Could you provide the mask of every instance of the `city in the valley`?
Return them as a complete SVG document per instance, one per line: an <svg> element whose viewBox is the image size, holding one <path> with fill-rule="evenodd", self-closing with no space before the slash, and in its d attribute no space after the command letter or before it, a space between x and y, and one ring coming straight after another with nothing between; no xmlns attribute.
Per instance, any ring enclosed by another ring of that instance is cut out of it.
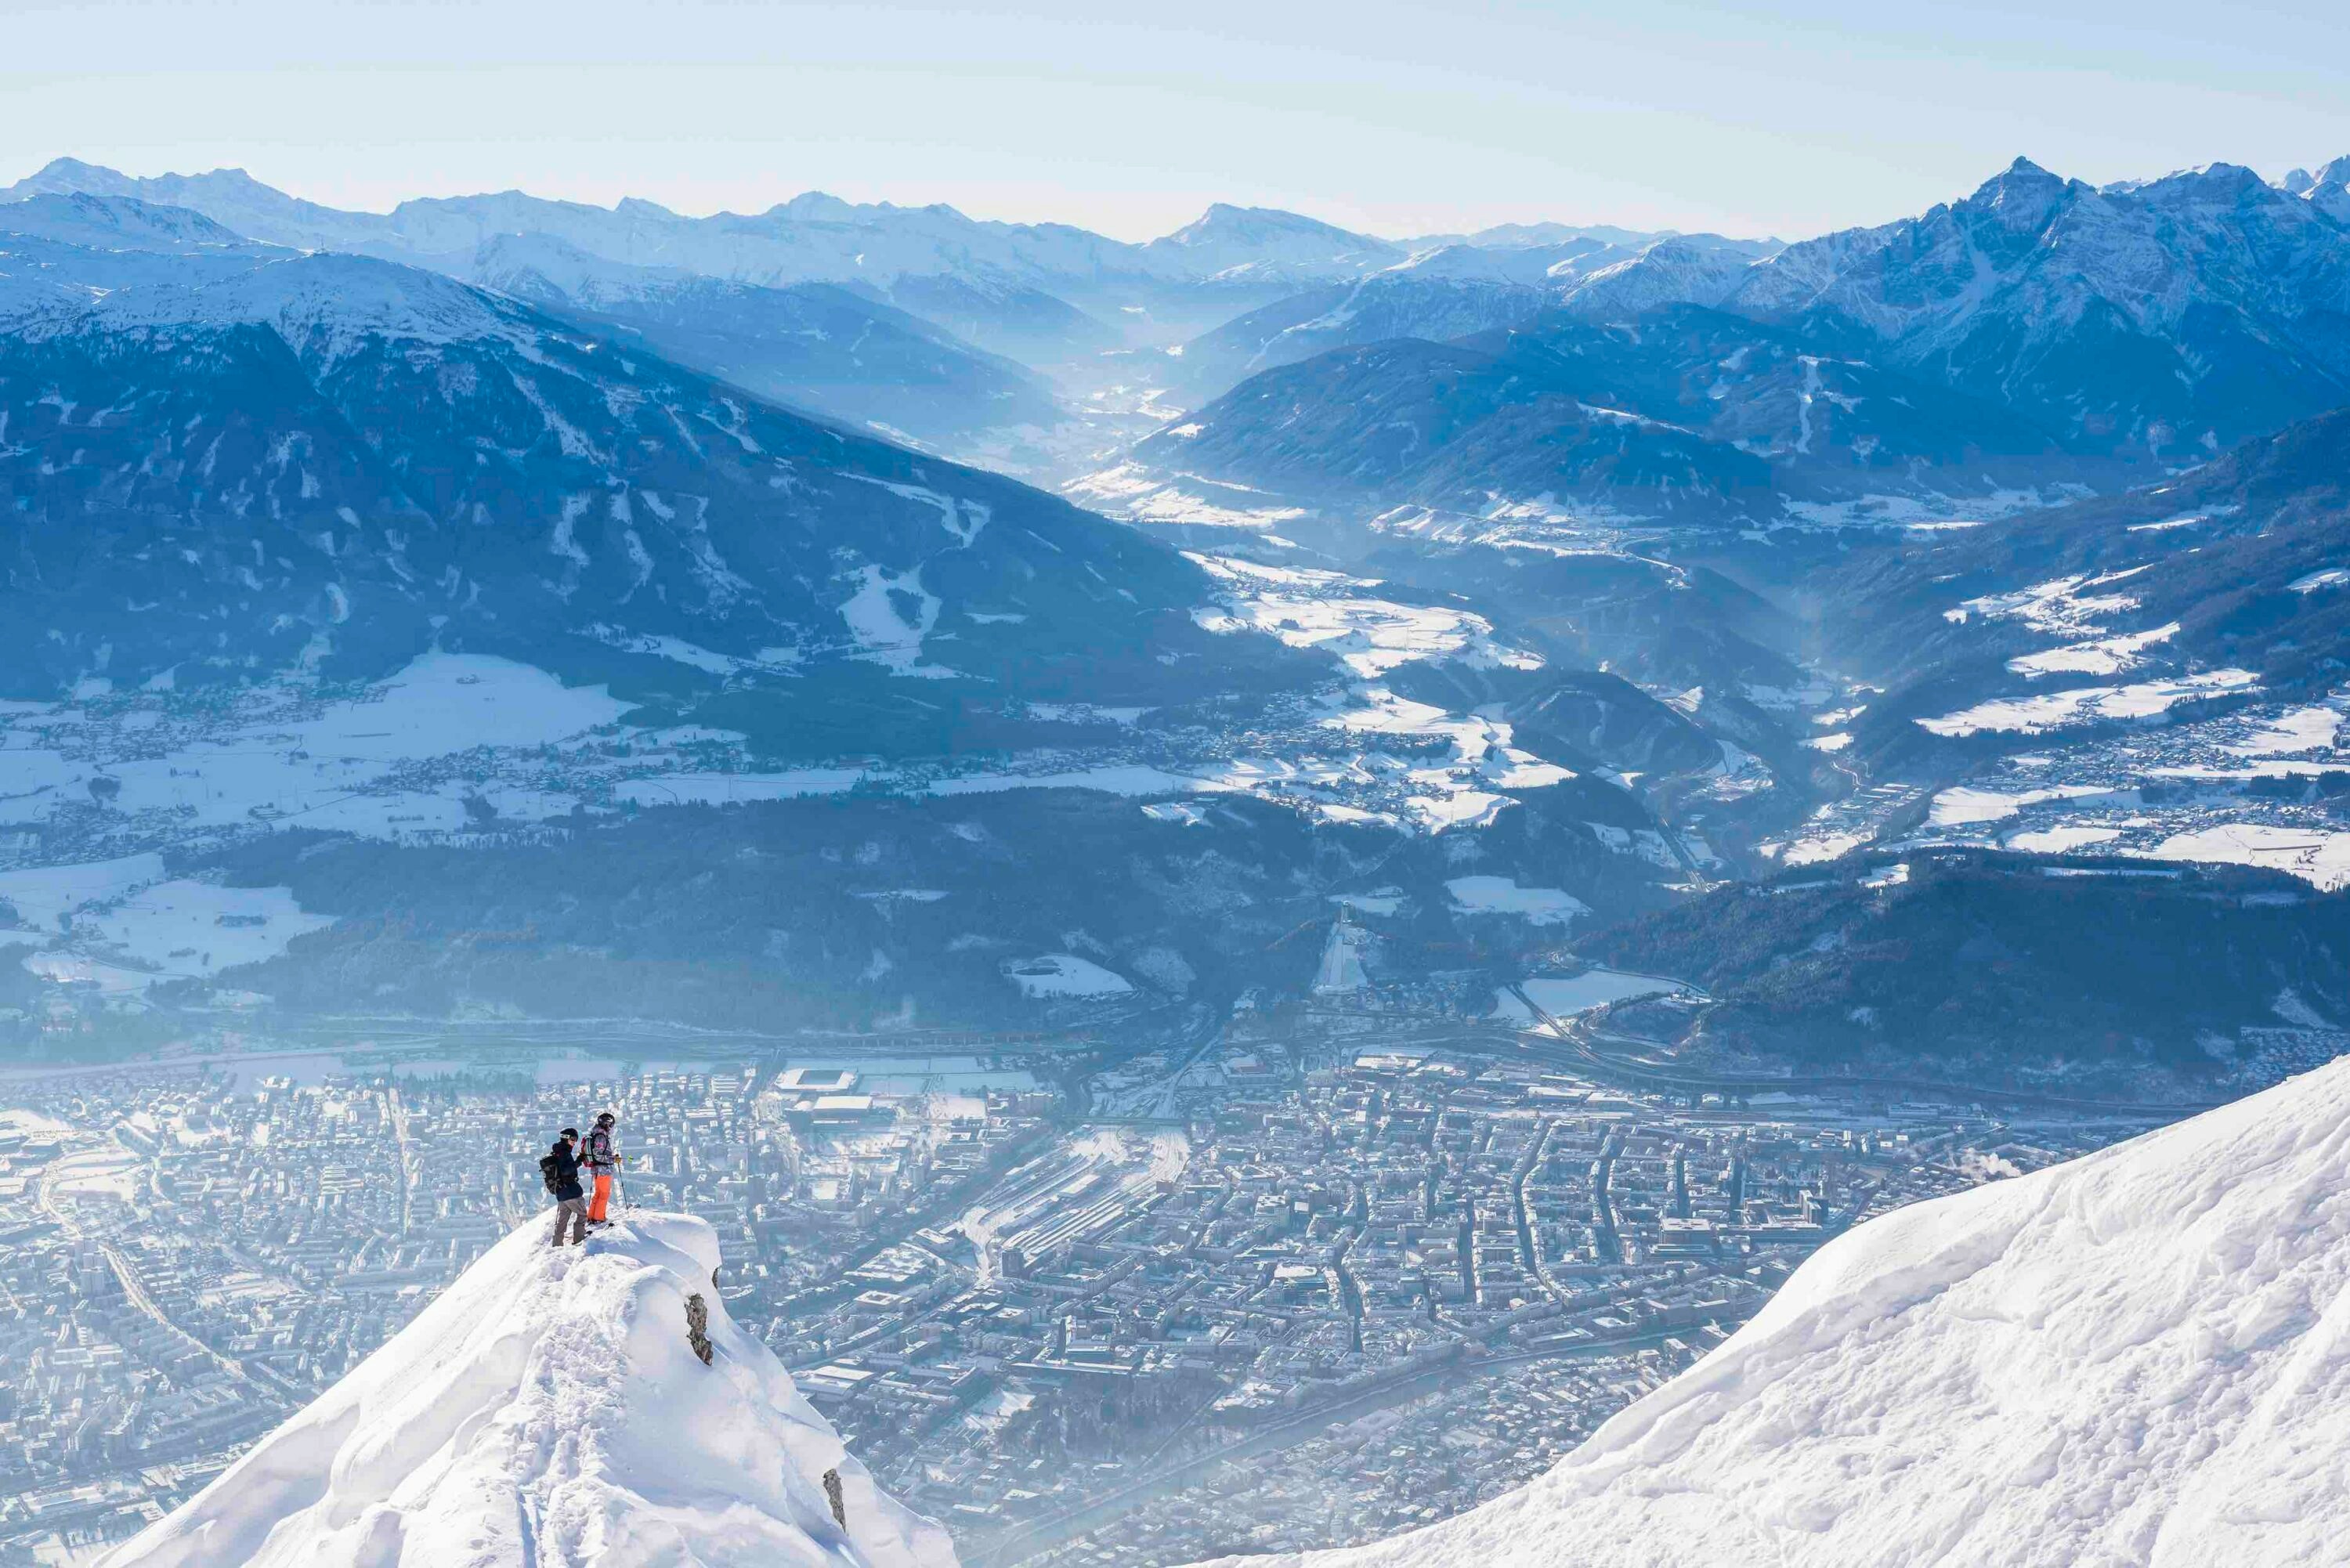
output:
<svg viewBox="0 0 2350 1568"><path fill-rule="evenodd" d="M1155 1041L1074 1027L1054 1036L907 1035L692 1043L526 1029L316 1042L214 1039L133 1064L16 1070L0 1096L0 1563L62 1562L163 1514L392 1334L495 1240L546 1210L536 1160L554 1129L615 1109L624 1165L619 1203L692 1211L718 1227L727 1309L758 1331L888 1489L951 1525L967 1562L1131 1564L1362 1541L1448 1516L1517 1486L1741 1324L1806 1255L1866 1216L2052 1163L2139 1130L2169 1113L1869 1086L1826 1094L1690 1089L1618 1071L1582 1036L1586 1002L1638 988L1604 971L1505 987L1501 1008L1407 1009L1362 987L1339 917L1311 999L1203 1016Z"/></svg>

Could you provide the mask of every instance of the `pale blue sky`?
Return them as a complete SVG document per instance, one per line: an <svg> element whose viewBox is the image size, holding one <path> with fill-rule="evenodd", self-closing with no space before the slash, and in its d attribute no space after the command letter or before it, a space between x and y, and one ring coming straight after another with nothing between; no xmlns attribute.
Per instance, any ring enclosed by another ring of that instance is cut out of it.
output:
<svg viewBox="0 0 2350 1568"><path fill-rule="evenodd" d="M239 164L270 183L334 204L382 210L405 196L509 188L605 203L637 193L689 212L755 211L811 187L858 200L947 201L977 216L1075 222L1129 239L1165 232L1214 200L1283 206L1390 235L1547 219L1797 235L1901 215L1966 191L2017 153L2099 182L2224 158L2272 173L2350 151L2350 5L2053 0L2044 5L1800 0L1769 9L1672 0L1438 5L1395 0L1168 0L1145 5L1039 0L1020 6L711 3L331 3L328 0L0 0L0 181L66 153L143 174Z"/></svg>

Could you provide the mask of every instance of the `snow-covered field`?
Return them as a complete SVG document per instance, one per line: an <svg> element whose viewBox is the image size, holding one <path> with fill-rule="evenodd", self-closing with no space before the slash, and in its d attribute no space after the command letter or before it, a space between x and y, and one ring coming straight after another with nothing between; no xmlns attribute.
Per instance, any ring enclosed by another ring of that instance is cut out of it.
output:
<svg viewBox="0 0 2350 1568"><path fill-rule="evenodd" d="M1618 1414L1551 1472L1521 1490L1438 1525L1363 1548L1226 1561L1261 1568L1702 1568L1754 1563L1794 1568L2331 1568L2350 1536L2350 1345L2341 1305L2350 1299L2350 1062L2335 1063L2236 1104L2063 1166L1891 1213L1817 1252L1747 1325L1694 1367Z"/></svg>
<svg viewBox="0 0 2350 1568"><path fill-rule="evenodd" d="M1690 988L1680 982L1661 977L1624 972L1596 966L1573 977L1530 977L1518 983L1526 999L1554 1019L1563 1020L1604 1005L1639 997L1687 993ZM1506 989L1497 996L1496 1015L1532 1026L1536 1018L1518 997Z"/></svg>
<svg viewBox="0 0 2350 1568"><path fill-rule="evenodd" d="M1080 956L1060 953L1006 962L1002 972L1026 996L1033 999L1090 998L1128 994L1135 988L1125 978Z"/></svg>
<svg viewBox="0 0 2350 1568"><path fill-rule="evenodd" d="M1200 612L1202 624L1232 634L1255 632L1336 654L1354 680L1280 747L1222 755L1184 755L1160 748L1147 759L1083 760L1071 753L1039 753L1002 767L968 772L819 766L773 773L707 768L628 777L611 786L614 799L637 805L722 805L834 794L873 783L905 793L951 795L1025 788L1079 788L1141 798L1249 793L1334 821L1377 821L1419 831L1440 832L1487 823L1510 803L1507 792L1562 784L1575 775L1513 745L1507 722L1453 714L1398 697L1378 678L1412 659L1449 658L1534 669L1540 660L1495 642L1490 622L1465 611L1391 602L1370 592L1378 584L1332 572L1270 566L1232 557L1194 556L1227 589L1222 606ZM1151 737L1131 734L1139 711L1094 709L1112 742L1148 751Z"/></svg>
<svg viewBox="0 0 2350 1568"><path fill-rule="evenodd" d="M2293 707L2265 706L2131 735L2079 742L2065 748L2021 753L1935 795L1924 833L1904 843L1984 845L2041 854L2086 853L2265 867L2287 873L2324 890L2350 886L2350 830L2334 813L2323 779L2350 774L2350 753L2334 743L2344 716L2340 698Z"/></svg>
<svg viewBox="0 0 2350 1568"><path fill-rule="evenodd" d="M20 956L26 970L60 982L87 981L109 993L136 992L164 980L213 977L228 967L276 958L296 937L333 923L329 919L303 911L284 888L236 888L185 878L169 879L161 855L143 853L112 860L0 872L0 900L16 911L16 926L0 925L0 935L17 939L0 945L33 948Z"/></svg>
<svg viewBox="0 0 2350 1568"><path fill-rule="evenodd" d="M1468 914L1516 916L1535 926L1566 926L1576 917L1591 913L1587 905L1559 888L1518 886L1513 878L1481 874L1451 879L1445 884L1456 909Z"/></svg>
<svg viewBox="0 0 2350 1568"><path fill-rule="evenodd" d="M2350 886L2350 832L2261 823L2223 823L2168 836L2147 851L2155 859L2229 863L2264 867L2294 875L2326 891Z"/></svg>
<svg viewBox="0 0 2350 1568"><path fill-rule="evenodd" d="M1063 485L1063 493L1081 505L1137 524L1271 530L1306 515L1301 508L1228 482L1199 480L1188 475L1164 473L1129 461L1089 473Z"/></svg>
<svg viewBox="0 0 2350 1568"><path fill-rule="evenodd" d="M763 1343L733 1323L715 1282L720 1249L707 1223L682 1216L635 1210L580 1248L550 1249L547 1216L535 1215L468 1270L406 1328L188 1502L104 1559L105 1568L284 1568L405 1563L509 1568L559 1562L630 1568L689 1563L717 1568L953 1568L956 1554L945 1530L884 1496ZM688 1298L704 1306L712 1360L704 1366L688 1344ZM821 1478L839 1472L847 1524L836 1524Z"/></svg>
<svg viewBox="0 0 2350 1568"><path fill-rule="evenodd" d="M1293 647L1318 649L1336 654L1355 675L1371 680L1412 659L1456 656L1472 663L1523 669L1540 668L1540 657L1496 643L1492 624L1473 612L1440 607L1409 605L1377 596L1378 582L1318 569L1272 566L1241 558L1191 553L1188 556L1227 587L1224 605L1196 617L1207 629L1229 632L1249 629L1269 633Z"/></svg>
<svg viewBox="0 0 2350 1568"><path fill-rule="evenodd" d="M1959 625L1976 618L2016 620L2040 633L2060 637L2106 636L2104 619L2138 607L2139 600L2128 594L2095 592L2144 572L2143 566L2100 576L2079 575L2049 580L2015 591L1969 599L1944 613L1944 618Z"/></svg>
<svg viewBox="0 0 2350 1568"><path fill-rule="evenodd" d="M392 678L363 692L320 701L295 686L262 687L239 695L224 710L190 712L163 695L125 697L100 712L95 701L17 711L0 723L0 824L47 821L63 803L99 788L115 811L165 815L184 827L218 827L268 821L378 836L432 830L456 831L468 822L467 796L477 794L508 820L535 820L572 809L577 797L486 780L476 783L454 766L420 773L418 767L487 749L510 753L545 745L577 746L590 732L615 722L627 707L600 687L569 687L534 667L494 657L435 652L421 656Z"/></svg>
<svg viewBox="0 0 2350 1568"><path fill-rule="evenodd" d="M2142 662L2146 650L2174 638L2180 628L2175 621L2144 632L2114 635L2011 659L2006 668L2028 677L2064 673L2106 676L2117 674Z"/></svg>
<svg viewBox="0 0 2350 1568"><path fill-rule="evenodd" d="M2041 732L2102 721L2141 721L2154 719L2187 701L2250 690L2258 684L2258 677L2249 670L2223 669L2191 675L2112 687L2076 688L2019 698L1994 699L1947 715L1916 720L1922 728L1938 735L1955 737L1988 732Z"/></svg>
<svg viewBox="0 0 2350 1568"><path fill-rule="evenodd" d="M1937 794L1929 808L1929 820L1935 826L1954 826L2003 821L2015 815L2025 807L2048 802L2084 799L2106 799L2126 795L2134 805L2135 795L2089 784L2064 784L2007 792L1968 786L1955 786Z"/></svg>
<svg viewBox="0 0 2350 1568"><path fill-rule="evenodd" d="M28 955L25 967L58 981L90 981L108 992L134 992L165 980L212 977L228 968L277 957L296 937L333 924L332 918L303 912L286 888L234 888L185 879L161 881L79 907L73 916L70 945Z"/></svg>

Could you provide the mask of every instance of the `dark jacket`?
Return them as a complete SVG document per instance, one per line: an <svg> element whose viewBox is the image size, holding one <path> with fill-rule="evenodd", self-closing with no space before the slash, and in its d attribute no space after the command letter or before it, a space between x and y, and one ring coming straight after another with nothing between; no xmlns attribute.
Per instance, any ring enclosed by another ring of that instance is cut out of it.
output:
<svg viewBox="0 0 2350 1568"><path fill-rule="evenodd" d="M554 1164L556 1189L555 1195L558 1201L578 1199L584 1198L584 1191L578 1174L578 1162L569 1145L558 1139L549 1152Z"/></svg>

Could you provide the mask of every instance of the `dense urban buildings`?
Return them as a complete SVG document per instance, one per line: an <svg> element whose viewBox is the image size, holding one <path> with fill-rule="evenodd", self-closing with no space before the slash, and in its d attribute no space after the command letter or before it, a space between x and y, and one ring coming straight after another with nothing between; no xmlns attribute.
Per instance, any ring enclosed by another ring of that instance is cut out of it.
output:
<svg viewBox="0 0 2350 1568"><path fill-rule="evenodd" d="M0 1096L0 1562L63 1562L161 1513L387 1338L495 1238L546 1211L535 1161L556 1129L612 1106L628 1156L623 1203L691 1210L720 1229L730 1312L759 1330L889 1489L951 1524L967 1562L1135 1564L1364 1539L1451 1514L1518 1483L1745 1320L1806 1253L1864 1215L2063 1158L2145 1124L2073 1112L2026 1118L1965 1102L1763 1096L1762 1103L1626 1092L1581 1075L1539 1035L1361 1010L1364 1004L1238 1016L1202 1044L1037 1057L1035 1044L962 1045L951 1055L829 1048L667 1064L546 1050L258 1054L16 1075Z"/></svg>

